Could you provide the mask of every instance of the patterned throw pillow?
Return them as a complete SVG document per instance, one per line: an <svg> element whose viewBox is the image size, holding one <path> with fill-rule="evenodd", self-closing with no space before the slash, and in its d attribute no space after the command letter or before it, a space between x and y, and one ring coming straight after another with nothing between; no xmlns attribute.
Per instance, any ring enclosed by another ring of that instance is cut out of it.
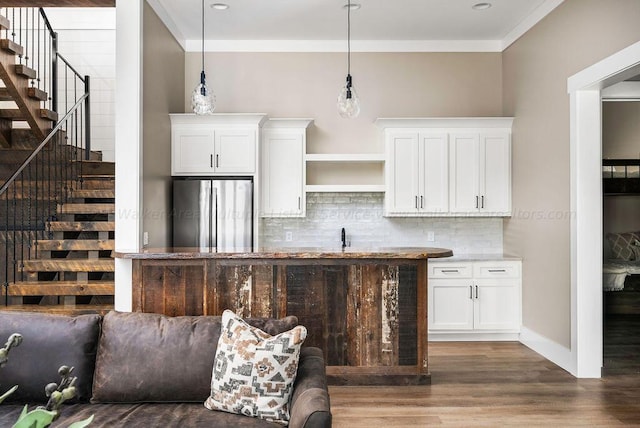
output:
<svg viewBox="0 0 640 428"><path fill-rule="evenodd" d="M625 233L608 233L606 236L610 246L612 254L615 259L630 260L634 260L634 253L632 248L634 240L640 240L640 232L627 232Z"/></svg>
<svg viewBox="0 0 640 428"><path fill-rule="evenodd" d="M634 255L634 260L638 262L640 262L640 241L636 239L630 247Z"/></svg>
<svg viewBox="0 0 640 428"><path fill-rule="evenodd" d="M218 410L255 417L287 425L289 420L289 402L297 372L300 350L308 331L304 326L297 326L288 331L272 336L248 324L229 310L225 310L222 316L222 328L214 362L211 385L211 394L205 403L205 407L211 410Z"/></svg>

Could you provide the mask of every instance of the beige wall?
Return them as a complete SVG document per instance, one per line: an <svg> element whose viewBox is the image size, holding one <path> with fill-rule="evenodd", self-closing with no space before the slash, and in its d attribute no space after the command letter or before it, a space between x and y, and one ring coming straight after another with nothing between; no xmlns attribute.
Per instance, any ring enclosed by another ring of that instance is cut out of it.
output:
<svg viewBox="0 0 640 428"><path fill-rule="evenodd" d="M565 2L512 45L503 53L504 101L504 115L515 115L513 138L513 199L514 217L504 222L504 237L505 251L523 256L523 323L526 328L570 348L570 237L569 104L567 89L567 78L640 39L640 0L565 0Z"/></svg>
<svg viewBox="0 0 640 428"><path fill-rule="evenodd" d="M143 27L143 172L143 231L149 232L149 246L153 247L170 245L171 224L168 214L171 208L170 153L170 125L168 113L181 111L184 101L184 52L149 5L145 1Z"/></svg>
<svg viewBox="0 0 640 428"><path fill-rule="evenodd" d="M640 158L640 102L604 102L603 107L603 157L612 159L631 158ZM604 232L623 232L640 230L640 196L626 196L605 196L603 206L603 224ZM609 255L610 249L605 241L604 254Z"/></svg>
<svg viewBox="0 0 640 428"><path fill-rule="evenodd" d="M307 117L315 119L315 125L308 132L308 153L362 153L383 151L378 131L373 122L378 117L480 116L500 116L502 112L501 53L352 53L351 75L363 107L360 116L354 120L340 119L336 109L337 96L346 76L346 54L328 53L207 53L205 61L208 83L216 95L218 104L215 112L265 112L271 117ZM190 111L190 93L199 81L201 58L199 53L187 53L186 58L186 71L184 109Z"/></svg>
<svg viewBox="0 0 640 428"><path fill-rule="evenodd" d="M603 102L603 157L614 159L636 159L640 158L640 102Z"/></svg>

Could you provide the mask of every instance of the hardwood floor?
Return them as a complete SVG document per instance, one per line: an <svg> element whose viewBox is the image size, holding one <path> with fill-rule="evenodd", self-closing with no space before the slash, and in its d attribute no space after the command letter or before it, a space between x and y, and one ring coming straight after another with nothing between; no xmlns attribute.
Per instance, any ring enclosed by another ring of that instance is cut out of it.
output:
<svg viewBox="0 0 640 428"><path fill-rule="evenodd" d="M601 379L577 379L521 344L513 342L490 342L464 343L430 342L429 347L432 385L409 387L330 387L331 404L335 427L385 427L424 427L428 425L466 426L599 426L640 425L640 374L620 370Z"/></svg>

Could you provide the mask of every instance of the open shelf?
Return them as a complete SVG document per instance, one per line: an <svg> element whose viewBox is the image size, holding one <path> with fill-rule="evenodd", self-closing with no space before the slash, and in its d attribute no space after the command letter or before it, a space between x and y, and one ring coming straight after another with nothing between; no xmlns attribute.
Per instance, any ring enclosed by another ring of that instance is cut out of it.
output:
<svg viewBox="0 0 640 428"><path fill-rule="evenodd" d="M386 186L382 185L348 184L343 185L309 185L305 186L305 192L322 192L326 193L331 192L384 192Z"/></svg>
<svg viewBox="0 0 640 428"><path fill-rule="evenodd" d="M364 154L305 154L307 178L306 192L385 192L384 173L385 153L366 153Z"/></svg>

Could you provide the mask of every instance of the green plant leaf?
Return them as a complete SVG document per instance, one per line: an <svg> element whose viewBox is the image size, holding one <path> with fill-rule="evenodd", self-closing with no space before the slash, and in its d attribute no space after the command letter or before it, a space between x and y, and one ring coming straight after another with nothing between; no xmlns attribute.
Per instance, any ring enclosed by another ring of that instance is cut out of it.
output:
<svg viewBox="0 0 640 428"><path fill-rule="evenodd" d="M56 416L56 412L53 412L42 409L35 409L26 413L27 408L26 404L22 413L18 420L13 426L13 428L43 428L48 427Z"/></svg>
<svg viewBox="0 0 640 428"><path fill-rule="evenodd" d="M93 421L94 415L91 415L91 416L84 420L72 423L68 428L83 428L87 426Z"/></svg>
<svg viewBox="0 0 640 428"><path fill-rule="evenodd" d="M1 403L18 388L18 385L16 385L10 389L2 395L0 397L0 403Z"/></svg>

